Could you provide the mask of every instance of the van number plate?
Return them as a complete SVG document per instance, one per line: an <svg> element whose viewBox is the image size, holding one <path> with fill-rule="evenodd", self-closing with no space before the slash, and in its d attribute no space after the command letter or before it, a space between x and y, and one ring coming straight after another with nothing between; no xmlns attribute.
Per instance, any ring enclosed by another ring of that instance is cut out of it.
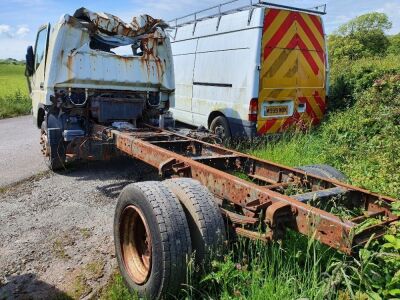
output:
<svg viewBox="0 0 400 300"><path fill-rule="evenodd" d="M265 106L264 109L264 115L267 116L273 116L284 115L288 115L288 106L284 105L285 106Z"/></svg>

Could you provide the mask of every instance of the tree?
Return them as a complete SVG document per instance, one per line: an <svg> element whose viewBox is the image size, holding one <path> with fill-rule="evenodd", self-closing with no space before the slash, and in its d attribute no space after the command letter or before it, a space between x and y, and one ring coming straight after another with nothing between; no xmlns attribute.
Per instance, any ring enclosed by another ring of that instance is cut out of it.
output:
<svg viewBox="0 0 400 300"><path fill-rule="evenodd" d="M399 33L396 35L389 36L389 42L390 44L388 48L387 52L391 54L400 55L400 33Z"/></svg>
<svg viewBox="0 0 400 300"><path fill-rule="evenodd" d="M356 39L350 37L337 35L338 34L333 34L328 37L328 41L329 57L333 59L346 58L353 60L366 56L365 47Z"/></svg>
<svg viewBox="0 0 400 300"><path fill-rule="evenodd" d="M355 59L366 56L385 55L389 45L389 40L385 33L385 31L391 28L392 24L385 13L374 12L359 16L342 25L329 39L330 52L332 59L346 57L350 59Z"/></svg>

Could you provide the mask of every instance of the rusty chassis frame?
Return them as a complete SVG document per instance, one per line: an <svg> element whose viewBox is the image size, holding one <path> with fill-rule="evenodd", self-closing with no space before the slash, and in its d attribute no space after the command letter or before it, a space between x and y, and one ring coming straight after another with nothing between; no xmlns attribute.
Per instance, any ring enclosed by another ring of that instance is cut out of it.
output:
<svg viewBox="0 0 400 300"><path fill-rule="evenodd" d="M190 177L199 181L215 195L222 213L237 234L255 239L269 240L282 237L286 227L312 237L327 245L347 254L352 254L358 246L362 245L372 237L376 238L383 235L387 226L400 218L391 212L391 204L395 199L379 195L345 183L308 174L300 170L277 164L219 146L194 139L175 132L164 130L148 125L144 128L131 131L120 131L95 124L90 139L101 141L106 140L114 144L117 149L158 169L161 177ZM360 211L358 215L348 218L344 218L325 210L332 203L351 209ZM379 224L372 225L360 232L357 229L360 223L369 217L379 219ZM319 201L321 205L313 205Z"/></svg>

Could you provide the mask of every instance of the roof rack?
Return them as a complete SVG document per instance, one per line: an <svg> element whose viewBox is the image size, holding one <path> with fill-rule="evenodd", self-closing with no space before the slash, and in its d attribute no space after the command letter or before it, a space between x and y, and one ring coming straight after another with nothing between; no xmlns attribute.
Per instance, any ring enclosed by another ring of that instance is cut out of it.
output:
<svg viewBox="0 0 400 300"><path fill-rule="evenodd" d="M177 18L173 19L168 22L171 28L176 28L185 25L199 22L200 21L217 17L221 18L222 16L245 10L250 10L249 17L249 23L250 23L252 12L255 8L260 7L283 8L281 9L293 10L297 11L323 15L326 14L326 4L318 5L314 7L310 8L301 8L284 5L258 0L247 0L248 4L235 7L225 8L232 4L241 4L237 2L245 2L242 0L231 0L202 10ZM210 14L205 14L204 16L200 16L206 12L210 12ZM180 24L179 21L183 21ZM188 19L185 21L183 20Z"/></svg>

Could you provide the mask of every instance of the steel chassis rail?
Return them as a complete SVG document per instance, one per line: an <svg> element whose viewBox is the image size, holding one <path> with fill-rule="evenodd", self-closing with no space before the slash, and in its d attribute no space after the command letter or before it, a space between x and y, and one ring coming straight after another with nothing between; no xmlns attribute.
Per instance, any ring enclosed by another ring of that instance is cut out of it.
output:
<svg viewBox="0 0 400 300"><path fill-rule="evenodd" d="M312 175L299 170L274 163L175 133L149 126L141 130L129 131L114 130L97 125L93 130L95 136L107 136L119 150L158 169L162 177L190 177L199 181L215 195L222 213L228 220L237 234L256 239L268 240L282 237L286 227L315 238L325 244L347 254L352 254L356 246L362 245L372 237L376 238L383 235L388 224L399 219L391 210L391 204L395 199L375 194L363 189L337 181ZM359 214L346 219L340 217L321 208L333 203L337 206L342 206L352 210L359 210ZM378 223L358 232L359 224L367 218L376 218ZM314 205L319 201L320 205Z"/></svg>

